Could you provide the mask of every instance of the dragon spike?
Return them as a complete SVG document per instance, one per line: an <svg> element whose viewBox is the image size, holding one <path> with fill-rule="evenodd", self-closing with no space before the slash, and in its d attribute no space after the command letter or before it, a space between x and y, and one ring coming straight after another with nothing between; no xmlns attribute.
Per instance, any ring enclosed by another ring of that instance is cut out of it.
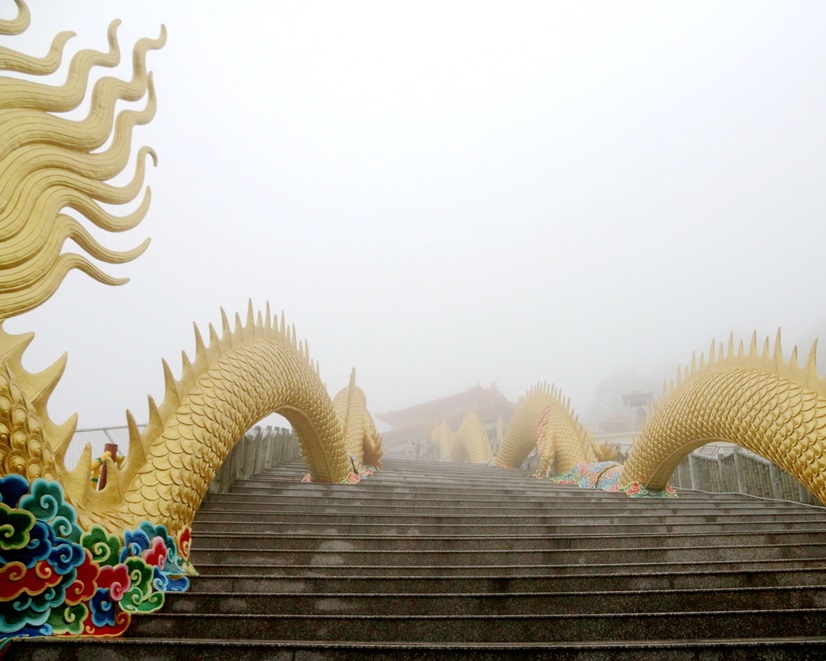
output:
<svg viewBox="0 0 826 661"><path fill-rule="evenodd" d="M287 330L285 316L283 309L282 309L280 317L280 321L279 332L282 336L286 336Z"/></svg>
<svg viewBox="0 0 826 661"><path fill-rule="evenodd" d="M90 484L92 453L91 443L86 443L75 468L68 472L63 476L62 483L65 491L70 501L74 504L80 504L83 500L85 491Z"/></svg>
<svg viewBox="0 0 826 661"><path fill-rule="evenodd" d="M257 335L263 334L265 330L265 326L262 311L259 310L257 314L255 327Z"/></svg>
<svg viewBox="0 0 826 661"><path fill-rule="evenodd" d="M45 409L49 398L65 370L68 354L64 353L54 363L44 370L36 374L30 374L26 372L18 373L18 379L40 415L45 418Z"/></svg>
<svg viewBox="0 0 826 661"><path fill-rule="evenodd" d="M109 498L113 500L120 500L124 490L121 484L121 472L111 457L106 456L104 460L104 464L107 472L107 478L105 486L96 495L96 499L105 500ZM117 494L117 496L109 496L109 494Z"/></svg>
<svg viewBox="0 0 826 661"><path fill-rule="evenodd" d="M677 376L676 383L678 389L681 385L682 387L683 381L682 370L680 366L678 364L677 372Z"/></svg>
<svg viewBox="0 0 826 661"><path fill-rule="evenodd" d="M237 311L235 314L235 326L234 330L232 334L233 345L234 347L239 345L243 342L244 336L244 327L239 313Z"/></svg>
<svg viewBox="0 0 826 661"><path fill-rule="evenodd" d="M749 359L756 360L758 356L757 335L757 331L755 330L752 335L750 343L749 354Z"/></svg>
<svg viewBox="0 0 826 661"><path fill-rule="evenodd" d="M195 371L198 373L206 369L209 363L209 356L199 329L197 324L193 323L195 338L196 350Z"/></svg>
<svg viewBox="0 0 826 661"><path fill-rule="evenodd" d="M735 355L734 333L731 331L729 337L728 345L727 358L730 360L734 359Z"/></svg>
<svg viewBox="0 0 826 661"><path fill-rule="evenodd" d="M781 343L781 330L779 327L778 329L775 341L774 356L775 368L778 374L782 374L783 372L784 364Z"/></svg>
<svg viewBox="0 0 826 661"><path fill-rule="evenodd" d="M817 353L818 339L816 338L811 347L808 356L805 369L805 384L812 389L819 390L822 383L818 373L816 361Z"/></svg>
<svg viewBox="0 0 826 661"><path fill-rule="evenodd" d="M3 348L2 356L6 362L11 363L16 367L22 367L22 355L33 340L35 335L32 331L18 335L5 334L5 339L9 340L9 344ZM12 371L19 372L18 368Z"/></svg>
<svg viewBox="0 0 826 661"><path fill-rule="evenodd" d="M227 315L224 309L220 308L222 331L221 340L221 345L222 354L232 348L232 333Z"/></svg>
<svg viewBox="0 0 826 661"><path fill-rule="evenodd" d="M129 409L126 410L127 425L129 436L129 454L131 455L134 445L138 445L143 446L143 438L133 415Z"/></svg>
<svg viewBox="0 0 826 661"><path fill-rule="evenodd" d="M182 351L182 372L179 384L179 394L182 392L188 392L194 385L196 377L190 360L186 351Z"/></svg>
<svg viewBox="0 0 826 661"><path fill-rule="evenodd" d="M769 364L771 359L770 350L770 341L768 335L764 341L762 356L763 369L768 369Z"/></svg>
<svg viewBox="0 0 826 661"><path fill-rule="evenodd" d="M157 431L159 434L163 427L163 421L159 409L152 396L148 395L149 422L147 428L147 432L150 428Z"/></svg>
<svg viewBox="0 0 826 661"><path fill-rule="evenodd" d="M61 469L65 472L65 455L72 441L77 425L78 415L74 412L64 423L57 425L50 420L47 415L42 416L41 423L43 425L44 437L49 439L53 449L56 461Z"/></svg>
<svg viewBox="0 0 826 661"><path fill-rule="evenodd" d="M273 329L272 322L271 310L269 301L267 301L265 308L265 317L264 330L270 335Z"/></svg>
<svg viewBox="0 0 826 661"><path fill-rule="evenodd" d="M739 342L738 349L737 358L742 361L743 358L744 360L745 354L745 350L744 343L742 339L741 338Z"/></svg>
<svg viewBox="0 0 826 661"><path fill-rule="evenodd" d="M221 341L213 325L210 322L209 327L209 338L210 336L209 353L210 357L215 358L221 355Z"/></svg>
<svg viewBox="0 0 826 661"><path fill-rule="evenodd" d="M710 366L712 365L717 361L715 356L716 352L716 340L714 337L711 341L710 350L709 348L708 365Z"/></svg>
<svg viewBox="0 0 826 661"><path fill-rule="evenodd" d="M690 373L692 376L696 373L697 369L696 356L696 352L692 352L692 358L691 362Z"/></svg>
<svg viewBox="0 0 826 661"><path fill-rule="evenodd" d="M174 377L166 360L162 358L162 364L164 373L165 387L165 396L162 405L164 408L168 400L173 406L177 406L180 402L180 392L178 388L178 384Z"/></svg>
<svg viewBox="0 0 826 661"><path fill-rule="evenodd" d="M305 358L308 363L311 362L309 346L309 343L307 339L304 340L305 351L306 353Z"/></svg>
<svg viewBox="0 0 826 661"><path fill-rule="evenodd" d="M256 327L255 322L255 314L253 304L251 298L248 300L247 317L245 326L245 330L248 335L246 336L254 336Z"/></svg>
<svg viewBox="0 0 826 661"><path fill-rule="evenodd" d="M351 370L351 372L349 382L349 387L353 389L356 385L356 369L354 366Z"/></svg>
<svg viewBox="0 0 826 661"><path fill-rule="evenodd" d="M668 389L667 382L665 379L663 382L663 386L662 401L666 400L668 396ZM702 353L701 355L701 365L702 363Z"/></svg>
<svg viewBox="0 0 826 661"><path fill-rule="evenodd" d="M702 371L705 367L705 360L704 355L701 351L699 362L699 370Z"/></svg>
<svg viewBox="0 0 826 661"><path fill-rule="evenodd" d="M292 324L291 327L291 344L294 350L297 350L297 334L296 329L294 324Z"/></svg>
<svg viewBox="0 0 826 661"><path fill-rule="evenodd" d="M799 370L798 357L798 349L797 345L794 345L791 354L788 366L792 376L797 375Z"/></svg>
<svg viewBox="0 0 826 661"><path fill-rule="evenodd" d="M133 415L127 408L126 414L129 437L129 448L127 457L124 463L124 472L129 471L131 474L131 469L142 466L145 461L146 457L145 449L143 439Z"/></svg>

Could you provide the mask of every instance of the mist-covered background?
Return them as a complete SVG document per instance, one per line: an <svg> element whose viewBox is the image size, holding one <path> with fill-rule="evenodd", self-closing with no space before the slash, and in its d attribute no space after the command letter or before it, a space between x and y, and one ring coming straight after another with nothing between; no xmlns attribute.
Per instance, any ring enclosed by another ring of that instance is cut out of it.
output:
<svg viewBox="0 0 826 661"><path fill-rule="evenodd" d="M22 36L0 38L2 45L41 56L57 31L75 30L53 84L64 83L69 57L80 48L106 49L106 25L121 17L122 79L131 77L131 45L167 25L168 46L148 56L158 95L157 118L134 132L134 149L147 143L157 151L160 165L147 174L153 201L146 221L124 236L101 237L103 244L124 249L152 236L150 249L134 263L104 269L132 282L110 289L74 272L45 306L5 324L8 330L37 332L24 364L34 372L69 351L69 366L49 405L56 422L78 411L81 427L122 424L127 406L144 422L146 395L163 396L162 356L179 372L180 350L194 350L191 322L220 324L219 307L244 313L248 299L283 310L309 344L332 394L345 385L353 365L372 411L380 413L493 382L512 400L540 379L558 384L591 423L621 407L620 392L653 388L716 338L773 334L782 326L786 351L826 334L823 295L826 237L826 5L822 2L385 2L296 0L277 2L30 0L32 27ZM0 0L0 19L16 15L12 0ZM73 116L85 116L89 99Z"/></svg>

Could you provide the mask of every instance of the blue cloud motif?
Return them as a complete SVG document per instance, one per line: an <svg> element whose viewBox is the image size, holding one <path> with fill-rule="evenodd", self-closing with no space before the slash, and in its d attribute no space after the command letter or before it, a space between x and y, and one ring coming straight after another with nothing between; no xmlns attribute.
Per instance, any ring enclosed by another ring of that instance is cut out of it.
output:
<svg viewBox="0 0 826 661"><path fill-rule="evenodd" d="M82 532L76 523L61 515L57 515L51 522L58 536L73 542L79 544Z"/></svg>
<svg viewBox="0 0 826 661"><path fill-rule="evenodd" d="M21 608L20 599L13 602L6 602L0 603L0 631L5 632L15 632L24 627L40 627L45 624L48 619L51 612L51 608L46 608L45 611L39 611L32 607L31 599L25 600L25 607Z"/></svg>
<svg viewBox="0 0 826 661"><path fill-rule="evenodd" d="M189 586L189 580L185 575L177 578L170 576L156 566L154 568L153 585L158 592L183 592L187 590Z"/></svg>
<svg viewBox="0 0 826 661"><path fill-rule="evenodd" d="M16 508L20 498L27 494L29 490L28 482L22 476L15 474L9 474L0 479L0 501L12 508Z"/></svg>
<svg viewBox="0 0 826 661"><path fill-rule="evenodd" d="M151 546L150 540L146 533L139 529L134 531L125 530L124 535L124 547L120 553L119 559L122 564L128 557L140 557L144 551L148 550Z"/></svg>
<svg viewBox="0 0 826 661"><path fill-rule="evenodd" d="M73 524L77 524L77 516L73 507L65 502L64 490L61 484L55 481L48 481L42 478L37 478L31 484L31 493L20 500L18 507L32 513L39 519L50 522L57 517L61 517Z"/></svg>
<svg viewBox="0 0 826 661"><path fill-rule="evenodd" d="M47 588L42 592L33 596L24 593L15 600L13 608L17 611L26 615L32 620L38 619L42 613L48 613L53 608L58 607L65 602L67 588L73 583L76 577L76 570L71 570L68 574L64 575L59 584L55 586Z"/></svg>
<svg viewBox="0 0 826 661"><path fill-rule="evenodd" d="M13 561L23 562L27 568L32 568L38 561L46 559L52 551L56 543L56 537L52 528L48 524L37 520L29 533L30 539L29 543L23 549L15 549L4 551L0 549L0 561L7 563Z"/></svg>
<svg viewBox="0 0 826 661"><path fill-rule="evenodd" d="M67 574L74 568L80 566L85 561L85 553L84 548L67 540L60 540L53 548L49 555L49 561L57 574Z"/></svg>
<svg viewBox="0 0 826 661"><path fill-rule="evenodd" d="M99 588L89 603L92 620L95 626L115 626L116 606L112 600L108 589Z"/></svg>

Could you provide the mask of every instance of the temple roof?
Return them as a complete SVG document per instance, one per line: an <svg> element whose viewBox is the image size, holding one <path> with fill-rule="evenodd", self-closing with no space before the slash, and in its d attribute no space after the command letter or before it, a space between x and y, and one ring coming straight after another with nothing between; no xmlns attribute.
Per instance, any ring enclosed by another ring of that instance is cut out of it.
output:
<svg viewBox="0 0 826 661"><path fill-rule="evenodd" d="M440 419L465 414L471 410L475 410L484 418L486 414L502 415L509 418L515 408L515 404L507 400L493 383L489 388L484 388L478 385L464 392L412 406L404 409L376 415L377 419L393 426L394 429L411 427Z"/></svg>

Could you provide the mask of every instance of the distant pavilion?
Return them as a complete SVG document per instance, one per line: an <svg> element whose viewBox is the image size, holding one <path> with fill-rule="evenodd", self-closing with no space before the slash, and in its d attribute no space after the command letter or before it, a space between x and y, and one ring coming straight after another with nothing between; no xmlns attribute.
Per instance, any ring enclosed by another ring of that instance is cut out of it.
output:
<svg viewBox="0 0 826 661"><path fill-rule="evenodd" d="M452 430L456 431L467 413L475 409L487 432L494 452L503 438L504 430L512 417L516 404L511 402L497 389L496 384L492 384L488 389L477 385L464 392L412 406L404 409L376 415L377 419L391 426L391 430L382 433L383 445L388 456L402 457L406 455L408 449L418 444L422 447L429 447L433 428L444 418Z"/></svg>

